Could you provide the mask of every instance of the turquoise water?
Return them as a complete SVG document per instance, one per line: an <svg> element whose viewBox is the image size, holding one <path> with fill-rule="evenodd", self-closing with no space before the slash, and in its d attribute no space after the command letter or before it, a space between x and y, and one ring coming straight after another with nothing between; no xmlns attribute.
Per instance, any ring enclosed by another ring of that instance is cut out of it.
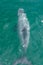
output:
<svg viewBox="0 0 43 65"><path fill-rule="evenodd" d="M17 13L18 15L18 10L19 8L23 8L25 12L27 15L27 17L29 21L31 29L30 30L30 40L29 45L27 49L26 57L30 60L33 65L43 65L43 23L40 21L43 20L43 1L37 0L38 1L31 0L29 1L27 0L28 1L24 0L26 1L21 0L21 1L7 0L0 0L0 65L2 64L3 65L13 65L14 64L14 60L15 61L20 57L22 56L23 52L23 50L20 44L20 40L19 39L17 27L18 20L18 16ZM21 47L22 52L19 52L19 50Z"/></svg>

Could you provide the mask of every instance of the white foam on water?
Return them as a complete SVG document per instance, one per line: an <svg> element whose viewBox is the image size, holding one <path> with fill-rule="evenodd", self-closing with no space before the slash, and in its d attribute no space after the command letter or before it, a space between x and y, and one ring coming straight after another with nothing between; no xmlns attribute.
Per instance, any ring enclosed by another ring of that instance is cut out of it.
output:
<svg viewBox="0 0 43 65"><path fill-rule="evenodd" d="M18 26L19 34L21 42L21 44L24 48L26 50L28 46L29 42L30 34L30 27L28 19L25 12L24 13L24 9L20 8L18 11ZM25 29L27 30L25 30L26 32L25 40L23 37L24 36L23 33L25 34L25 32L21 30Z"/></svg>
<svg viewBox="0 0 43 65"><path fill-rule="evenodd" d="M40 21L43 23L43 20Z"/></svg>

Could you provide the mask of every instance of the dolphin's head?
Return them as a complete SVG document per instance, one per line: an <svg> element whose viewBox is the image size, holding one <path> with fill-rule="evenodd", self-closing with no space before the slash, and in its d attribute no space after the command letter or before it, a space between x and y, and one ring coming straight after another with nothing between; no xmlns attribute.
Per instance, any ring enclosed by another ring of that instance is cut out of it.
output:
<svg viewBox="0 0 43 65"><path fill-rule="evenodd" d="M20 16L23 12L24 14L24 9L23 8L19 8L18 12L18 16Z"/></svg>

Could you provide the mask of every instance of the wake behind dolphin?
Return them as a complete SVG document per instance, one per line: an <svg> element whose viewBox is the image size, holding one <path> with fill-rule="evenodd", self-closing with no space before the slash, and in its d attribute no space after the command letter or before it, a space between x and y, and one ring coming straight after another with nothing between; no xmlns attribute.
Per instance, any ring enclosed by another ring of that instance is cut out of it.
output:
<svg viewBox="0 0 43 65"><path fill-rule="evenodd" d="M25 51L26 51L27 48L29 43L30 33L30 27L28 19L26 15L26 13L25 13L23 8L19 8L18 13L18 26L19 34L21 42L21 44Z"/></svg>

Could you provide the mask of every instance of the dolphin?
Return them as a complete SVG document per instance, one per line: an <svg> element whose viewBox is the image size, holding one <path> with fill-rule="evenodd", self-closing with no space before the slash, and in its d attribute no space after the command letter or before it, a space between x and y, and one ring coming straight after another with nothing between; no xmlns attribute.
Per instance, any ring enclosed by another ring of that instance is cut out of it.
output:
<svg viewBox="0 0 43 65"><path fill-rule="evenodd" d="M25 51L28 47L30 35L30 27L28 19L26 13L25 13L23 8L19 8L18 11L18 29L20 40L21 40L21 44Z"/></svg>

